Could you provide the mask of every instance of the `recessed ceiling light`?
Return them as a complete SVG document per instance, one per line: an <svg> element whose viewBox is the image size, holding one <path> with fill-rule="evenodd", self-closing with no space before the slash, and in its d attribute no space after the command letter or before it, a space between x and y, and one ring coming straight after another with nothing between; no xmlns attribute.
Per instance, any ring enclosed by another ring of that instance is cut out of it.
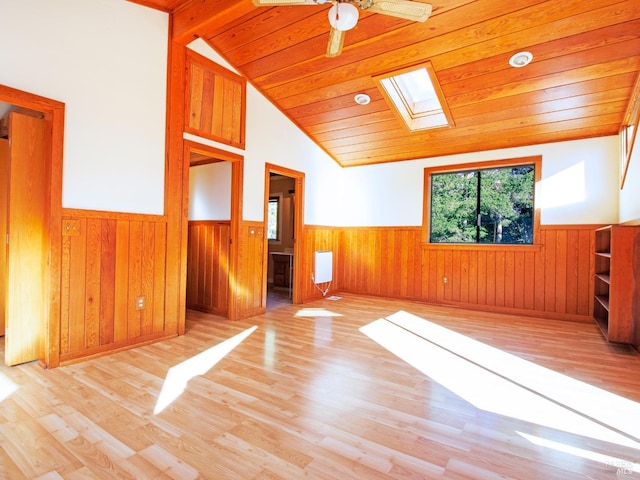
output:
<svg viewBox="0 0 640 480"><path fill-rule="evenodd" d="M530 52L524 51L515 54L510 58L509 63L512 67L516 68L520 68L526 66L533 60L533 56Z"/></svg>
<svg viewBox="0 0 640 480"><path fill-rule="evenodd" d="M355 102L360 105L365 105L369 104L371 99L370 99L369 95L361 93L360 94L356 94L354 98Z"/></svg>

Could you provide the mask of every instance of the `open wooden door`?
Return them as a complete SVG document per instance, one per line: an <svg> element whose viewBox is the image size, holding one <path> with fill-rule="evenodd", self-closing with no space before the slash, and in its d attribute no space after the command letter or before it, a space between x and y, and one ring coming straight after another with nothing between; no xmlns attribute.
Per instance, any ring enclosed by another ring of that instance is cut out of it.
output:
<svg viewBox="0 0 640 480"><path fill-rule="evenodd" d="M6 240L8 220L8 201L9 179L10 152L8 139L0 138L0 336L5 336L6 318L7 272L7 257Z"/></svg>
<svg viewBox="0 0 640 480"><path fill-rule="evenodd" d="M47 302L45 287L47 256L46 244L48 223L47 203L49 188L46 178L47 169L46 158L46 137L45 120L15 112L10 114L10 125L9 129L10 149L8 219L6 314L5 363L10 366L42 358L44 351L45 317Z"/></svg>

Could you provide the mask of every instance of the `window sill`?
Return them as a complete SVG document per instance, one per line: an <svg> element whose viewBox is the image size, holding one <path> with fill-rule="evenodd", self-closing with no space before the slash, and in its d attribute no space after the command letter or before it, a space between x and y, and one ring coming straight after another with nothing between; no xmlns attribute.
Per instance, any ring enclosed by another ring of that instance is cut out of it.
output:
<svg viewBox="0 0 640 480"><path fill-rule="evenodd" d="M420 243L420 247L427 250L448 250L471 251L499 251L503 252L512 251L539 252L542 248L541 244L522 245L518 244L475 244L453 243L428 243L424 242Z"/></svg>

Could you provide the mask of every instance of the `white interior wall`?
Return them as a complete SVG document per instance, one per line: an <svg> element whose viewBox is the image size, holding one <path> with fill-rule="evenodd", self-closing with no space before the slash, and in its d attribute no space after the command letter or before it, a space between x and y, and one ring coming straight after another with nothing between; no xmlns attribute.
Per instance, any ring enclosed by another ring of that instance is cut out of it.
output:
<svg viewBox="0 0 640 480"><path fill-rule="evenodd" d="M209 164L190 167L189 180L189 211L188 216L189 220L223 220L227 221L231 219L231 200L232 162L223 161Z"/></svg>
<svg viewBox="0 0 640 480"><path fill-rule="evenodd" d="M631 158L629 163L625 181L623 188L620 192L620 211L619 222L640 222L640 135L638 135L633 149Z"/></svg>
<svg viewBox="0 0 640 480"><path fill-rule="evenodd" d="M422 224L422 215L424 172L426 167L542 155L542 182L536 193L536 202L541 208L541 224L594 224L615 222L618 216L618 183L617 137L600 138L523 147L484 152L378 165L348 168L343 170L341 203L346 207L341 210L340 221L342 226L417 226Z"/></svg>
<svg viewBox="0 0 640 480"><path fill-rule="evenodd" d="M164 210L164 188L168 14L121 0L0 0L0 84L50 98L65 103L65 126L62 194L64 207L153 214L162 214Z"/></svg>

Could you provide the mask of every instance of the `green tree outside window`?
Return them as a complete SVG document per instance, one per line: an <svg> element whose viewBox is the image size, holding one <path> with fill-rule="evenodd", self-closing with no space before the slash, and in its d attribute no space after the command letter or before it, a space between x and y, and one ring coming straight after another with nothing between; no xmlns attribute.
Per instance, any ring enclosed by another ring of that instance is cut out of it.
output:
<svg viewBox="0 0 640 480"><path fill-rule="evenodd" d="M481 169L431 175L430 242L435 243L533 244L534 204L534 165L519 165L509 167Z"/></svg>

